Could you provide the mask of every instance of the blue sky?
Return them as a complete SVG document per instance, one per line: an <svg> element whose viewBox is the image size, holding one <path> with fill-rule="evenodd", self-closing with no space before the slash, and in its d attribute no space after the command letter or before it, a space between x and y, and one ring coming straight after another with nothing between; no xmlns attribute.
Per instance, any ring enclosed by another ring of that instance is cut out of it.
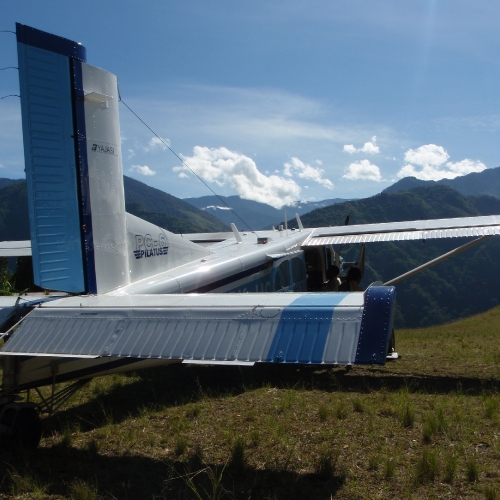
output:
<svg viewBox="0 0 500 500"><path fill-rule="evenodd" d="M219 195L236 194L277 206L295 200L362 197L374 195L403 176L414 175L428 180L450 177L499 166L500 122L499 103L500 3L492 1L436 0L402 0L216 1L109 1L15 0L0 5L0 30L14 30L16 21L80 42L87 47L88 62L117 74L122 97ZM211 193L122 106L120 111L124 173L181 198ZM19 99L9 98L0 101L0 177L20 178L24 174ZM0 32L0 68L17 65L15 36ZM0 71L0 96L18 92L17 71Z"/></svg>

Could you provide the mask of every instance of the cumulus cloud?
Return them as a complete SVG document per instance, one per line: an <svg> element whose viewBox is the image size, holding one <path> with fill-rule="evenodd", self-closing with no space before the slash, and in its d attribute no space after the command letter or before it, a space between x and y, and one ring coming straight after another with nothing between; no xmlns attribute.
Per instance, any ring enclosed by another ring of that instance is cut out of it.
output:
<svg viewBox="0 0 500 500"><path fill-rule="evenodd" d="M323 178L324 170L318 167L313 167L310 165L303 162L299 159L295 157L292 157L290 162L284 164L284 175L291 177L295 174L300 178L312 180L320 184L329 189L333 189L334 187L333 183L327 178Z"/></svg>
<svg viewBox="0 0 500 500"><path fill-rule="evenodd" d="M138 165L133 165L128 171L132 173L137 173L146 176L152 176L156 175L156 171L155 171L151 169L147 166L146 165L142 166Z"/></svg>
<svg viewBox="0 0 500 500"><path fill-rule="evenodd" d="M234 189L241 198L266 203L276 208L294 203L299 197L301 189L294 180L275 175L266 176L260 172L252 159L244 155L231 151L224 147L218 148L212 148L197 146L193 149L193 157L182 157L185 163L196 174L208 182L214 182L220 186L228 184ZM184 166L177 166L172 169L182 175L188 169Z"/></svg>
<svg viewBox="0 0 500 500"><path fill-rule="evenodd" d="M166 150L170 143L169 139L159 139L158 137L154 136L149 140L148 145L144 148L147 152L155 150Z"/></svg>
<svg viewBox="0 0 500 500"><path fill-rule="evenodd" d="M465 159L458 162L448 162L450 157L446 150L441 146L433 144L428 144L420 147L415 150L410 149L405 153L404 160L409 163L401 168L397 174L398 178L412 176L422 180L431 180L435 181L443 179L451 179L471 173L476 172L481 172L487 168L483 163L478 160L474 161L469 159Z"/></svg>
<svg viewBox="0 0 500 500"><path fill-rule="evenodd" d="M350 145L344 145L343 149L345 153L346 152L350 154L353 154L357 152L357 150L352 144Z"/></svg>
<svg viewBox="0 0 500 500"><path fill-rule="evenodd" d="M469 159L465 159L455 163L449 161L446 165L450 170L451 172L455 173L459 176L465 175L470 173L474 173L481 172L487 168L483 163L478 160L474 161Z"/></svg>
<svg viewBox="0 0 500 500"><path fill-rule="evenodd" d="M346 168L343 178L350 180L367 180L379 182L383 180L382 179L379 167L373 164L369 160L365 159L360 161L352 163Z"/></svg>
<svg viewBox="0 0 500 500"><path fill-rule="evenodd" d="M449 159L449 156L442 146L438 146L434 144L429 144L420 147L415 150L410 149L405 153L404 160L409 163L421 166L427 166L438 167L444 163Z"/></svg>
<svg viewBox="0 0 500 500"><path fill-rule="evenodd" d="M376 136L372 136L371 141L365 143L362 148L356 148L353 144L344 145L343 150L350 154L359 153L378 154L380 151L379 147L376 144Z"/></svg>

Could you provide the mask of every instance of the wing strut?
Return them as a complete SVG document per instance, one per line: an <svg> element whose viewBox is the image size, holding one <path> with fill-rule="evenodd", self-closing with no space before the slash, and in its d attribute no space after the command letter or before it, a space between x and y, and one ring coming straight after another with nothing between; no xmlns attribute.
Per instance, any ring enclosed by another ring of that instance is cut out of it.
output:
<svg viewBox="0 0 500 500"><path fill-rule="evenodd" d="M467 243L428 262L391 280L387 281L383 286L391 286L412 276L459 253L491 237L490 235L486 235Z"/></svg>
<svg viewBox="0 0 500 500"><path fill-rule="evenodd" d="M295 215L298 226L300 231L302 231L304 228L298 213L295 214Z"/></svg>

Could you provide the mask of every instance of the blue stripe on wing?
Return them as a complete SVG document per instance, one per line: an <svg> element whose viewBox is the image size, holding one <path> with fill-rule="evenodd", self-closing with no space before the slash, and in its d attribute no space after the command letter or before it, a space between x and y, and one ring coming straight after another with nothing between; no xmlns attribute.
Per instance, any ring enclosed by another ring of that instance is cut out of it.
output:
<svg viewBox="0 0 500 500"><path fill-rule="evenodd" d="M272 342L270 347L266 361L271 362L300 363L320 364L322 361L335 306L340 305L341 301L346 297L348 293L319 293L317 294L305 294L299 297L283 310Z"/></svg>

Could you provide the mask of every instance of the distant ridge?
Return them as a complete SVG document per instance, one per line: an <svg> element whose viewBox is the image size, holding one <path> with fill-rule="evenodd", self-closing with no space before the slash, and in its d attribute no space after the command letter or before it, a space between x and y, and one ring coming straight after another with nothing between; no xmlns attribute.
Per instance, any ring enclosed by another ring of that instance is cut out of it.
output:
<svg viewBox="0 0 500 500"><path fill-rule="evenodd" d="M287 210L287 216L292 218L297 212L300 216L317 208L320 208L347 201L346 199L337 198L333 199L319 201L299 202L294 206L285 206L280 209L277 209L269 205L251 200L246 200L235 195L230 197L205 196L194 198L186 198L185 201L202 210L215 216L227 224L235 223L238 228L244 230L261 230L279 224L284 218L284 210ZM244 223L234 214L238 214L250 227L242 227ZM222 203L221 198L226 204ZM232 210L228 209L229 206Z"/></svg>
<svg viewBox="0 0 500 500"><path fill-rule="evenodd" d="M16 179L0 178L0 189L10 186L17 183L24 182L25 182L25 179Z"/></svg>
<svg viewBox="0 0 500 500"><path fill-rule="evenodd" d="M418 187L425 186L445 185L454 189L465 196L478 195L489 195L500 199L500 167L488 169L478 173L473 173L453 179L443 179L439 181L426 181L418 179L414 177L406 177L392 185L382 191L382 193L391 193L399 191L408 190Z"/></svg>

